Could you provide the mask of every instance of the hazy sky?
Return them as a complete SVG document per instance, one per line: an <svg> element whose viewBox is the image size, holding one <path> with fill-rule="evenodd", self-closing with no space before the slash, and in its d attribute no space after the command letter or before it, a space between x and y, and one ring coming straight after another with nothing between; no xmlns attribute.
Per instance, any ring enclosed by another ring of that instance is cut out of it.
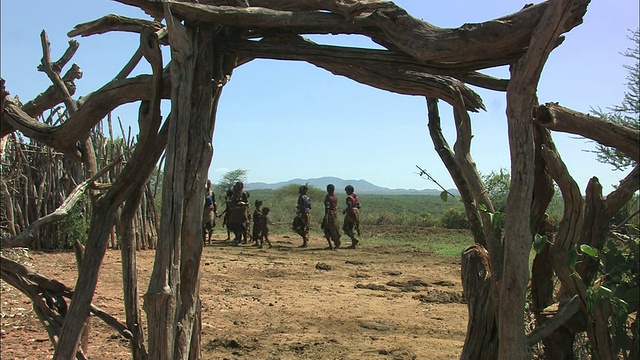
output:
<svg viewBox="0 0 640 360"><path fill-rule="evenodd" d="M378 90L332 74L307 63L257 60L236 69L221 98L214 137L214 156L209 172L214 183L228 170L248 169L248 182L275 182L298 178L333 176L345 179L363 179L380 186L392 188L437 188L434 184L416 174L416 165L425 168L446 188L455 186L435 151L428 133L426 103L423 97L400 95ZM588 113L591 108L606 108L621 102L626 86L627 70L622 67L632 61L620 54L633 45L628 38L630 31L638 28L638 0L592 0L582 24L567 34L564 43L552 52L545 66L538 89L540 103L555 102L575 110ZM94 20L109 13L149 19L136 8L106 0L71 0L53 1L31 0L2 0L1 5L1 75L9 92L26 103L51 84L45 74L36 70L42 56L40 33L44 29L50 38L52 59L58 59L66 49L69 40L66 34L77 24ZM76 98L98 89L114 77L137 49L140 36L128 33L109 33L85 38L77 38L81 45L72 62L80 66L85 75L77 83ZM472 154L482 174L509 167L504 94L475 88L483 98L487 111L472 115L473 133ZM428 1L398 0L397 4L414 16L441 27L453 27L490 20L520 10L527 1L477 0ZM589 178L597 175L607 191L625 175L595 161L592 142L555 132L554 140L575 179L583 191ZM137 103L118 108L113 114L137 132ZM455 140L450 107L442 102L440 109L445 134L451 145ZM370 46L367 38L351 37L334 40L314 37L317 42ZM508 69L499 69L491 74L508 77ZM136 71L149 73L147 64Z"/></svg>

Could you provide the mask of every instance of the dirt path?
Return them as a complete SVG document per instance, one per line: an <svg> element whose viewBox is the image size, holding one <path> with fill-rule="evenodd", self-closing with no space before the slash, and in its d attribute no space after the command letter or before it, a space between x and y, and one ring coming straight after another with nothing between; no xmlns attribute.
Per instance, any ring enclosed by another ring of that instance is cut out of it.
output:
<svg viewBox="0 0 640 360"><path fill-rule="evenodd" d="M448 359L459 358L465 334L467 311L462 299L459 260L435 257L431 252L414 250L409 247L384 247L365 244L357 250L322 251L325 244L321 238L312 238L308 249L297 249L299 240L274 236L272 249L260 249L249 246L233 247L219 239L205 248L202 261L203 271L201 289L203 329L202 331L203 359ZM51 358L53 349L27 298L3 282L1 294L2 329L1 348L3 359L33 359ZM94 303L123 321L120 252L111 250L106 254ZM89 351L91 359L130 359L127 341L98 320L94 318ZM73 253L32 253L26 261L36 271L73 286L77 277ZM153 251L139 252L140 285L141 296L146 290L154 256Z"/></svg>

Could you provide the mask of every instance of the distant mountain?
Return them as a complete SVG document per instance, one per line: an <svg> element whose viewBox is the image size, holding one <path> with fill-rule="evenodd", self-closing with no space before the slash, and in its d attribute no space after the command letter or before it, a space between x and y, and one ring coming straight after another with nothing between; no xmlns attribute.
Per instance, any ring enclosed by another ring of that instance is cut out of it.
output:
<svg viewBox="0 0 640 360"><path fill-rule="evenodd" d="M290 184L307 184L324 190L328 184L334 184L337 190L341 190L349 184L355 187L356 193L363 194L398 195L438 195L443 191L435 189L415 190L417 189L392 189L378 186L364 180L346 180L334 177L320 177L322 178L302 179L298 178L282 182L273 183L255 182L245 184L245 190L270 189L277 189ZM454 194L458 195L457 189L449 189L448 191Z"/></svg>

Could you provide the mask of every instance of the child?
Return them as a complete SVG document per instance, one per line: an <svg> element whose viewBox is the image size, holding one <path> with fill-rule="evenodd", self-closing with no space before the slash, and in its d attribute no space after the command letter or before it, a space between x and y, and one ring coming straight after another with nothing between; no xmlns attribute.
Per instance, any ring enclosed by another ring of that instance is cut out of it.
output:
<svg viewBox="0 0 640 360"><path fill-rule="evenodd" d="M252 216L253 224L252 239L255 243L254 242L253 246L258 246L260 245L259 241L261 228L262 216L262 211L260 208L263 203L261 200L256 200L254 204L255 208Z"/></svg>
<svg viewBox="0 0 640 360"><path fill-rule="evenodd" d="M260 243L258 247L263 248L263 243L266 241L268 245L268 248L272 248L272 245L268 238L269 230L268 224L270 224L268 215L270 211L270 208L264 207L261 214L259 239Z"/></svg>

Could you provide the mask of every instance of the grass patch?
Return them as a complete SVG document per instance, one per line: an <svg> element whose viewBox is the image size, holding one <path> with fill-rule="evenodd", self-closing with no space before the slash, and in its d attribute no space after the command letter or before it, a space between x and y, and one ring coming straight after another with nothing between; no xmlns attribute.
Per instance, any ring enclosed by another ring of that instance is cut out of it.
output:
<svg viewBox="0 0 640 360"><path fill-rule="evenodd" d="M473 244L473 239L470 232L466 230L451 230L433 227L431 228L407 227L379 226L372 226L363 228L363 233L361 237L361 244L394 247L408 247L419 250L430 250L440 256L455 258L459 258L464 249ZM300 239L299 235L292 232L288 226L274 226L271 230L272 236L289 236L294 242ZM323 233L320 229L312 228L310 234L315 237L322 237ZM220 226L216 226L214 234L226 234L226 230ZM348 242L348 237L343 235L342 240Z"/></svg>
<svg viewBox="0 0 640 360"><path fill-rule="evenodd" d="M416 249L431 249L428 243L422 242L412 241L411 239L398 237L396 236L391 237L387 236L374 236L372 237L363 237L363 242L369 244L382 246L401 247L410 247Z"/></svg>
<svg viewBox="0 0 640 360"><path fill-rule="evenodd" d="M447 257L451 257L460 258L462 253L465 249L471 245L470 243L466 243L462 244L435 244L431 247L433 251L442 256Z"/></svg>
<svg viewBox="0 0 640 360"><path fill-rule="evenodd" d="M386 227L381 227L377 230L388 230L384 232L380 231L363 236L364 243L368 243L385 246L409 246L415 249L422 250L430 250L441 256L459 258L465 248L473 244L473 239L469 231L457 230L449 230L438 228L407 228L402 231L398 229L389 229Z"/></svg>

